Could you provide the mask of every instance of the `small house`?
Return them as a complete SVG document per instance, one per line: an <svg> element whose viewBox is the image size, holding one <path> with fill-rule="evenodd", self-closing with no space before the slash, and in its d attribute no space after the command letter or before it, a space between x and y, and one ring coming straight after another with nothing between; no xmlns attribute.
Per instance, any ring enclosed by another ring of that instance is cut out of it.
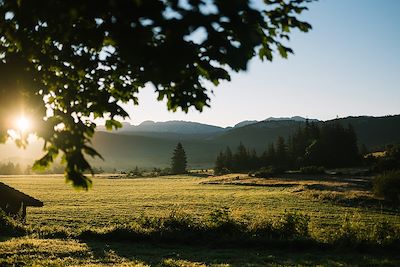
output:
<svg viewBox="0 0 400 267"><path fill-rule="evenodd" d="M26 215L26 208L30 206L33 207L43 207L43 202L21 192L5 184L0 182L0 209L4 211L7 214L11 216L18 217L25 221Z"/></svg>

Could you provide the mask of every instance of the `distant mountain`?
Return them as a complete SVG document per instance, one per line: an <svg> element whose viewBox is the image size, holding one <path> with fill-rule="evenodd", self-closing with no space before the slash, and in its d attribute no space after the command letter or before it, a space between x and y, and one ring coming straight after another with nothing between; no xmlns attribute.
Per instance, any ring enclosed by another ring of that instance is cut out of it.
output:
<svg viewBox="0 0 400 267"><path fill-rule="evenodd" d="M256 149L256 151L260 153L264 151L267 146L271 143L274 143L279 136L287 137L291 134L302 125L306 123L292 120L272 120L270 121L263 121L243 126L243 127L234 128L214 138L213 141L218 144L222 144L225 146L229 146L235 150L239 143L243 143L247 147Z"/></svg>
<svg viewBox="0 0 400 267"><path fill-rule="evenodd" d="M306 122L307 120L311 122L317 122L320 120L314 119L309 119L302 117L298 116L294 116L292 117L270 117L264 120L265 121L291 121L302 122ZM257 123L261 121L253 120L246 120L236 124L234 127L229 127L232 128L238 128L249 125Z"/></svg>
<svg viewBox="0 0 400 267"><path fill-rule="evenodd" d="M264 120L267 121L284 121L291 120L300 122L304 122L308 120L308 121L312 122L316 122L320 120L314 119L309 119L299 116L294 116L292 117L280 117L278 118L274 117L270 117Z"/></svg>
<svg viewBox="0 0 400 267"><path fill-rule="evenodd" d="M238 128L258 123L260 121L254 120L246 120L238 123L232 127L227 127L225 128L217 126L187 121L176 121L156 122L149 120L147 120L136 126L126 122L122 123L123 127L113 132L120 133L128 134L135 133L144 133L148 134L155 133L173 133L185 135L190 134L194 134L199 135L221 133L228 131L232 129ZM286 121L288 120L300 122L304 122L308 119L298 116L292 117L282 117L278 118L270 117L263 121ZM106 131L105 126L98 126L97 131ZM317 121L319 120L313 119L308 120L311 121Z"/></svg>
<svg viewBox="0 0 400 267"><path fill-rule="evenodd" d="M122 129L117 132L122 133L133 133L144 132L167 133L192 134L203 134L216 133L224 131L224 128L217 126L209 125L195 122L181 121L169 121L163 122L145 121L140 124L136 126L128 124L125 124Z"/></svg>
<svg viewBox="0 0 400 267"><path fill-rule="evenodd" d="M254 148L258 153L262 153L270 143L275 143L279 136L287 137L292 134L300 127L305 125L305 121L299 119L295 120L290 119L286 120L269 120L252 123L240 127L236 127L220 132L206 135L169 133L141 132L132 133L128 136L122 136L121 134L97 133L93 142L106 159L106 166L113 165L122 167L125 166L168 166L170 161L172 151L177 142L182 142L188 156L189 166L203 168L212 167L217 154L228 146L234 151L241 141L247 148ZM389 116L385 117L351 117L316 123L339 123L345 126L352 124L357 134L360 145L364 144L371 149L379 149L383 147L387 144L396 143L400 143L400 116Z"/></svg>
<svg viewBox="0 0 400 267"><path fill-rule="evenodd" d="M240 122L236 124L233 128L237 128L245 126L259 122L256 120L246 120L241 122Z"/></svg>
<svg viewBox="0 0 400 267"><path fill-rule="evenodd" d="M391 116L377 117L365 116L341 118L327 121L310 120L319 123L339 123L345 126L352 125L357 135L359 145L364 144L368 148L372 150L378 150L383 149L386 145L391 144L400 143L400 115L395 115ZM241 142L247 146L256 148L259 152L263 150L262 146L275 141L278 136L286 137L293 133L298 127L304 125L305 121L299 119L295 120L267 120L235 129L234 128L216 138L216 141L228 143L233 145L237 143Z"/></svg>
<svg viewBox="0 0 400 267"><path fill-rule="evenodd" d="M276 142L278 136L288 137L305 124L305 119L293 118L286 119L280 118L257 122L249 121L238 127L226 128L197 123L177 121L161 123L145 122L138 126L126 125L123 129L114 133L99 131L94 135L93 144L106 160L91 160L94 166L108 168L127 169L137 167L165 167L169 166L173 150L178 142L182 142L188 157L188 163L191 168L203 168L212 167L217 154L228 146L234 151L241 141L246 147L256 149L257 153L262 153L270 143ZM358 137L358 144L364 144L370 149L381 149L388 144L400 143L400 115L395 116L373 117L362 116L342 118L324 122L320 121L315 123L339 123L345 126L352 124ZM0 161L8 161L25 163L27 159L37 159L42 153L42 143L34 143L25 150L19 150L12 144L0 145Z"/></svg>
<svg viewBox="0 0 400 267"><path fill-rule="evenodd" d="M400 143L400 115L395 115L391 116L375 117L367 116L351 117L343 118L332 120L342 124L342 125L346 126L350 124L353 126L358 138L358 143L363 144L367 146L367 148L375 150L384 148L385 145L391 144Z"/></svg>
<svg viewBox="0 0 400 267"><path fill-rule="evenodd" d="M216 146L212 142L202 139L190 139L182 140L177 134L176 138L159 138L152 136L146 136L138 134L132 134L128 135L120 134L116 134L105 132L97 132L93 139L93 146L98 150L105 160L104 162L100 160L92 161L96 166L103 166L107 168L113 167L119 169L134 168L135 166L144 167L168 167L171 160L173 150L178 142L182 142L188 158L188 167L195 168L211 167L217 154L222 147Z"/></svg>

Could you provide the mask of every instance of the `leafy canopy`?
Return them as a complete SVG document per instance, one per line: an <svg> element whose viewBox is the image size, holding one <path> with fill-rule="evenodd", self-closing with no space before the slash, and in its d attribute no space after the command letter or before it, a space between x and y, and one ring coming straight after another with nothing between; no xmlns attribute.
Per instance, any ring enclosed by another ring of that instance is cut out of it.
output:
<svg viewBox="0 0 400 267"><path fill-rule="evenodd" d="M147 84L153 84L160 100L166 99L168 109L174 111L180 108L186 112L192 107L200 111L209 104L209 91L205 86L210 82L216 86L221 80L230 80L229 71L245 71L248 61L255 56L271 61L276 50L284 58L293 51L284 45L292 29L307 32L311 27L308 23L300 21L297 17L306 9L305 4L311 0L265 0L261 10L246 0L110 0L106 1L48 0L39 1L23 0L0 0L0 142L8 140L13 114L23 113L35 120L34 133L45 141L44 149L45 154L34 166L48 166L60 153L66 165L66 179L75 186L87 189L91 184L91 180L81 173L91 169L84 155L101 156L89 145L96 126L92 119L105 118L107 129L122 127L116 119L128 117L127 112L119 105L131 100L138 105L137 92ZM20 135L16 142L22 146L26 145L26 135Z"/></svg>

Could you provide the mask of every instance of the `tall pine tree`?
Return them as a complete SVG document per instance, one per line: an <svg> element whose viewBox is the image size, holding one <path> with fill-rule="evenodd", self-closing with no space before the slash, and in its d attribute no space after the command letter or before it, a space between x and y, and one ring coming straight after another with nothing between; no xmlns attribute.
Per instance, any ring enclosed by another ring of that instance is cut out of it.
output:
<svg viewBox="0 0 400 267"><path fill-rule="evenodd" d="M225 162L226 164L225 156L223 152L220 152L215 162L214 173L215 174L217 175L224 174L226 167Z"/></svg>
<svg viewBox="0 0 400 267"><path fill-rule="evenodd" d="M186 173L187 164L187 160L185 151L181 143L179 142L174 150L173 155L171 159L171 169L173 174L182 174Z"/></svg>

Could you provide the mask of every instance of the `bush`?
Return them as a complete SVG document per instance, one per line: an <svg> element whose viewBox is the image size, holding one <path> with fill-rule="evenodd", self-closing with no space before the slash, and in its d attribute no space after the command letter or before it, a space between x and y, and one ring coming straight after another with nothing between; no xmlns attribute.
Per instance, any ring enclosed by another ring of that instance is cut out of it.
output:
<svg viewBox="0 0 400 267"><path fill-rule="evenodd" d="M254 173L254 176L260 178L268 178L274 175L283 174L285 171L285 169L283 168L272 166L268 167L264 167L260 169Z"/></svg>
<svg viewBox="0 0 400 267"><path fill-rule="evenodd" d="M196 223L193 218L189 215L184 213L180 213L175 211L172 211L169 215L168 217L164 218L162 222L162 226L164 229L164 231L173 232L180 232L191 231L193 230L197 227Z"/></svg>
<svg viewBox="0 0 400 267"><path fill-rule="evenodd" d="M368 232L366 229L366 225L361 221L361 217L357 214L350 216L346 213L345 215L339 229L336 233L332 238L331 242L338 246L347 247L355 247L359 245L368 241Z"/></svg>
<svg viewBox="0 0 400 267"><path fill-rule="evenodd" d="M208 222L206 222L206 228L211 233L218 232L220 236L225 235L231 236L233 233L240 234L245 234L244 224L243 226L240 221L234 219L231 215L229 208L223 207L224 208L217 209L213 211L209 214Z"/></svg>
<svg viewBox="0 0 400 267"><path fill-rule="evenodd" d="M325 171L324 167L320 166L305 166L300 168L300 173L305 174L324 174L325 172Z"/></svg>
<svg viewBox="0 0 400 267"><path fill-rule="evenodd" d="M398 226L387 221L378 221L368 225L363 222L359 214L357 214L350 216L346 214L340 228L331 238L331 239L327 242L339 247L367 247L365 246L374 247L378 246L389 248L399 248L400 234L400 229Z"/></svg>
<svg viewBox="0 0 400 267"><path fill-rule="evenodd" d="M19 236L24 234L25 233L25 229L23 225L15 220L8 216L0 209L0 236Z"/></svg>
<svg viewBox="0 0 400 267"><path fill-rule="evenodd" d="M398 230L398 228L386 221L382 221L374 224L371 233L371 240L377 243L378 244L385 245L393 243L398 241L400 237L400 233Z"/></svg>
<svg viewBox="0 0 400 267"><path fill-rule="evenodd" d="M306 215L294 213L287 213L280 221L278 227L278 231L280 232L281 238L290 240L293 239L306 239L310 237L309 227L310 217Z"/></svg>
<svg viewBox="0 0 400 267"><path fill-rule="evenodd" d="M228 169L224 167L225 168L218 169L220 168L215 168L214 171L214 175L223 175L231 173L232 172Z"/></svg>
<svg viewBox="0 0 400 267"><path fill-rule="evenodd" d="M381 173L383 172L390 171L398 170L400 169L400 165L398 160L392 157L388 157L384 156L386 157L379 158L374 161L377 161L373 164L372 169L373 171Z"/></svg>
<svg viewBox="0 0 400 267"><path fill-rule="evenodd" d="M400 145L391 145L387 147L385 152L382 156L378 157L374 157L373 155L369 156L367 160L372 165L372 169L373 171L383 173L381 172L400 170Z"/></svg>
<svg viewBox="0 0 400 267"><path fill-rule="evenodd" d="M375 177L373 181L373 190L374 194L378 196L383 198L388 201L397 203L400 202L400 171L391 171Z"/></svg>
<svg viewBox="0 0 400 267"><path fill-rule="evenodd" d="M164 176L171 175L172 173L172 172L171 168L163 168L165 169L161 169L159 173L160 176Z"/></svg>

